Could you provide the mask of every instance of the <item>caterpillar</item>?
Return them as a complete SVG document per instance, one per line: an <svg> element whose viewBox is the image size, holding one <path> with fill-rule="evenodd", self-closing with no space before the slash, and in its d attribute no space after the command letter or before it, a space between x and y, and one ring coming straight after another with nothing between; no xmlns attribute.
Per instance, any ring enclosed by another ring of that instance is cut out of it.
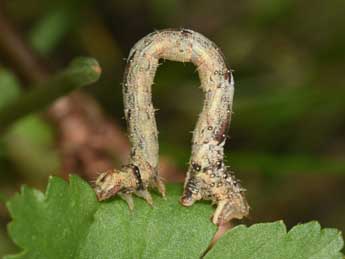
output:
<svg viewBox="0 0 345 259"><path fill-rule="evenodd" d="M244 190L228 167L224 163L224 147L231 118L234 89L234 80L230 69L226 66L222 52L214 43L201 34L188 29L167 29L156 31L139 40L130 51L124 76L123 87L124 110L131 146L129 163L120 169L109 170L100 174L95 183L95 190L99 200L104 200L118 194L127 202L130 209L134 207L132 194L142 197L152 206L152 199L148 189L155 188L165 197L165 186L158 172L158 160L159 156L158 133L154 114L156 110L153 106L151 88L160 59L164 59L182 62L191 62L196 66L205 98L202 110L193 133L192 146L192 151L182 196L179 202L184 206L190 206L195 202L202 199L211 200L213 204L218 204L212 218L213 224L222 224L234 218L240 219L248 214L249 207L244 194Z"/></svg>

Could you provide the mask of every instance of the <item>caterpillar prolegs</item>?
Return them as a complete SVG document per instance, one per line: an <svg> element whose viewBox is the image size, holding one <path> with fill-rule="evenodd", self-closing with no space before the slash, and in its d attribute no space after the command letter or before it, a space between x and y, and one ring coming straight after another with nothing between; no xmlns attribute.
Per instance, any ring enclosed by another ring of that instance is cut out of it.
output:
<svg viewBox="0 0 345 259"><path fill-rule="evenodd" d="M215 224L221 224L235 218L240 219L248 214L249 208L244 195L244 190L224 162L224 146L232 112L232 103L234 91L234 82L231 70L227 68L221 51L215 44L199 33L185 29L178 30L168 29L149 34L136 43L129 53L123 85L124 108L125 116L128 126L129 138L131 145L130 163L119 170L110 170L100 174L96 182L95 190L99 200L104 200L118 194L127 201L129 208L133 208L132 193L142 197L152 206L152 198L147 188L156 187L160 193L165 197L165 188L158 172L158 133L154 114L155 110L152 103L151 88L160 59L165 59L182 62L191 62L197 67L202 89L205 95L205 101L193 134L192 151L184 187L184 191L180 201L183 206L191 206L194 202L202 199L211 200L217 207L212 218Z"/></svg>

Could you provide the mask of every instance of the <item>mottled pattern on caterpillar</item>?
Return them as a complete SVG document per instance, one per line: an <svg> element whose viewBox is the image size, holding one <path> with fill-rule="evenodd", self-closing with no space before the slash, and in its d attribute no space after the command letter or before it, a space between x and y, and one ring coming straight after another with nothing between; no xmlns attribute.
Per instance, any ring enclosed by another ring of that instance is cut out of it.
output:
<svg viewBox="0 0 345 259"><path fill-rule="evenodd" d="M220 49L211 41L199 33L185 29L178 30L168 29L151 33L137 42L130 52L127 62L123 85L124 108L125 116L128 126L129 137L131 145L131 154L129 164L120 170L113 170L102 173L97 179L95 190L100 201L117 194L127 201L129 208L133 208L132 193L142 197L151 205L153 201L147 188L156 187L160 193L165 197L165 188L158 172L158 160L159 156L158 133L154 114L155 110L152 103L151 88L160 59L184 62L191 62L197 67L202 89L205 95L205 101L194 131L192 143L192 151L183 194L180 201L183 206L191 206L195 201L203 199L210 200L218 206L213 216L214 224L221 224L235 218L240 219L248 214L249 207L244 196L244 190L239 184L230 170L225 166L223 149L232 113L232 103L234 91L234 81L231 71L226 65Z"/></svg>

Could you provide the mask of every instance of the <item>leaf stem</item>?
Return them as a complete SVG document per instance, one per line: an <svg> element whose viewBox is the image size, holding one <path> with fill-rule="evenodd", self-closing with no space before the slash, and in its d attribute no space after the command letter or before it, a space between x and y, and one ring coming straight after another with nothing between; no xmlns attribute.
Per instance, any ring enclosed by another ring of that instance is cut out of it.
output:
<svg viewBox="0 0 345 259"><path fill-rule="evenodd" d="M82 58L75 58L66 69L46 81L39 83L38 87L34 87L33 90L24 95L21 96L1 109L0 112L0 133L2 133L13 123L18 119L34 112L37 112L46 107L58 98L63 96L78 88L92 83L98 80L101 73L101 69L97 61L92 58Z"/></svg>

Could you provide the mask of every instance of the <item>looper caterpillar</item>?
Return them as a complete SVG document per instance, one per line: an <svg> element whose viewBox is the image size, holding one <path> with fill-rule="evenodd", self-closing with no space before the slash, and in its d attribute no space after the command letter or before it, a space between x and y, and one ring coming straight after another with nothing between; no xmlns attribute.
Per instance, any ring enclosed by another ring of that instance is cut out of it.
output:
<svg viewBox="0 0 345 259"><path fill-rule="evenodd" d="M129 137L131 145L131 154L129 163L120 170L110 170L101 174L96 181L95 191L99 200L104 200L118 193L126 201L131 209L133 208L132 193L142 197L151 205L152 199L148 187L156 187L163 196L165 196L165 187L158 173L158 135L151 95L151 88L160 59L184 62L192 62L197 68L205 98L203 108L194 131L192 143L192 153L184 186L184 191L180 201L183 206L191 206L195 201L203 199L210 200L218 206L213 216L214 224L220 224L235 218L240 219L248 214L249 207L244 196L244 191L223 161L224 154L223 150L232 112L232 103L234 91L234 83L231 71L227 68L222 53L215 44L199 33L185 29L178 30L168 29L149 34L136 43L129 54L123 85L124 107L125 117L128 125Z"/></svg>

